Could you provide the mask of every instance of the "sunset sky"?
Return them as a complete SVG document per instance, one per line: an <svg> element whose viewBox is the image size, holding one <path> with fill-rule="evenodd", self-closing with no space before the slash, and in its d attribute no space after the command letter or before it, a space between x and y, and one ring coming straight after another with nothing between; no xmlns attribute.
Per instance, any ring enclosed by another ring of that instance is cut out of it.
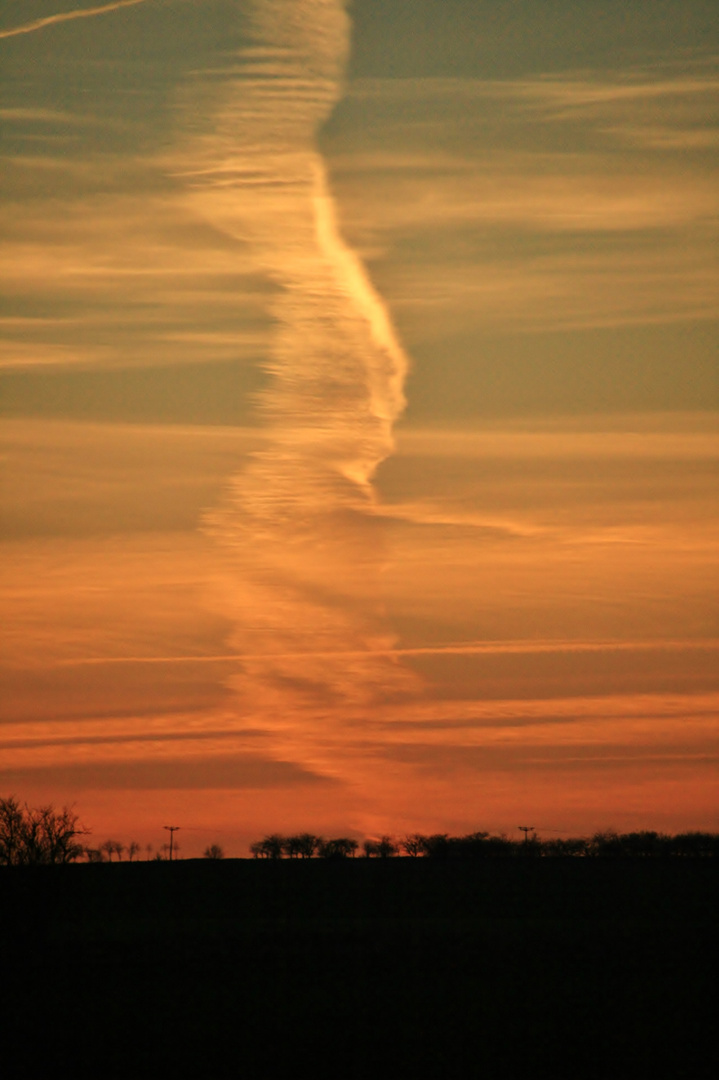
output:
<svg viewBox="0 0 719 1080"><path fill-rule="evenodd" d="M75 806L98 843L109 837L162 845L164 824L180 825L181 855L198 855L213 841L235 856L264 833L306 830L342 836L536 828L540 836L579 835L602 829L718 830L719 631L717 627L719 211L719 38L715 0L184 0L126 0L116 3L3 0L0 5L2 532L3 625L0 795Z"/></svg>

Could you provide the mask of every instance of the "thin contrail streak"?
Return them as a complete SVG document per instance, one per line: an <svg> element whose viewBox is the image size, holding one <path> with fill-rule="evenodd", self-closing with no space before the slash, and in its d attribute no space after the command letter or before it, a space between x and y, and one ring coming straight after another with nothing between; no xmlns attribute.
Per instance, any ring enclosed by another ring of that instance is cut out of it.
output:
<svg viewBox="0 0 719 1080"><path fill-rule="evenodd" d="M104 14L122 8L146 2L146 0L116 0L116 2L92 8L78 9L37 19L29 23L8 29L0 30L0 38L7 38L36 31L58 23Z"/></svg>
<svg viewBox="0 0 719 1080"><path fill-rule="evenodd" d="M532 641L482 642L441 645L432 645L390 649L280 651L276 652L238 653L211 655L196 655L77 658L58 662L57 666L104 665L125 664L222 663L256 659L287 658L344 658L374 656L393 657L432 655L532 654L560 652L582 653L681 650L713 650L719 648L719 640L707 639L698 641L686 640L604 641L591 642L563 641L536 642Z"/></svg>

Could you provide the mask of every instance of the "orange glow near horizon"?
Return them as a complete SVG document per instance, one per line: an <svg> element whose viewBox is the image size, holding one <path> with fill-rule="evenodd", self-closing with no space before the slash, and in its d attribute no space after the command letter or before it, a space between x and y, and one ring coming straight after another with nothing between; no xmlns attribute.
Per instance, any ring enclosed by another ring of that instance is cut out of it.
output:
<svg viewBox="0 0 719 1080"><path fill-rule="evenodd" d="M661 521L640 501L664 466L657 431L629 439L619 460L625 479L625 522L606 521L601 471L608 468L607 487L616 492L615 455L579 456L588 434L565 432L559 453L555 431L514 440L498 431L493 472L477 475L488 435L456 441L449 486L439 497L425 463L437 433L401 438L393 469L412 498L405 504L388 501L394 479L388 472L370 549L358 556L354 533L332 532L322 554L307 540L268 553L273 562L238 557L225 538L178 532L55 539L8 547L5 570L12 582L6 662L18 679L3 732L3 779L26 798L75 802L94 832L153 840L159 816L188 823L182 851L217 837L236 855L259 833L304 829L368 834L506 829L527 815L555 833L576 834L604 827L709 828L714 824L718 639L710 635L713 602L705 587L712 574L714 515L710 488L680 493ZM205 454L217 469L258 438L219 431L183 433L199 476ZM157 482L140 448L160 433L107 428L108 449L123 442L125 483L138 488ZM538 460L565 477L563 503L553 486L547 503L525 475ZM481 514L497 476L504 476L502 524ZM84 454L86 428L64 427L68 459ZM591 501L565 478L590 466L596 490ZM690 437L683 449L706 459L710 443ZM674 453L682 436L676 431L666 434ZM529 453L514 470L522 440ZM640 477L632 472L655 449Z"/></svg>

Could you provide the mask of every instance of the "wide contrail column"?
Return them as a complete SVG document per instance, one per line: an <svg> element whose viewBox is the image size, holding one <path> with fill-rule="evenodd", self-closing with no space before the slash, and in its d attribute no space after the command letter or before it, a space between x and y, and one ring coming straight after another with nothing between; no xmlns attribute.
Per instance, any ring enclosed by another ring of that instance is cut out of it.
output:
<svg viewBox="0 0 719 1080"><path fill-rule="evenodd" d="M252 45L242 52L236 78L215 110L214 136L198 143L192 200L218 229L243 241L243 252L277 287L270 311L275 323L265 364L269 379L260 401L264 430L263 445L246 469L230 479L226 501L208 516L230 567L227 594L235 625L229 646L243 657L242 670L230 680L238 711L274 734L276 751L336 777L349 769L347 734L383 703L411 691L415 681L392 654L393 639L379 614L383 516L377 512L372 476L393 448L393 425L404 406L403 386L408 364L385 307L357 253L343 240L324 162L317 148L317 131L340 97L350 41L350 23L341 0L256 0L251 9ZM360 769L360 755L353 753L351 768Z"/></svg>

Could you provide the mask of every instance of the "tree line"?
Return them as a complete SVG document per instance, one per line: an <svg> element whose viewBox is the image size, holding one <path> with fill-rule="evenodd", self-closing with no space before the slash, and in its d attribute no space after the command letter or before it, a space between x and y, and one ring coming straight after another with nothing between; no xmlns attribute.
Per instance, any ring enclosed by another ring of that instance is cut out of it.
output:
<svg viewBox="0 0 719 1080"><path fill-rule="evenodd" d="M624 833L606 829L589 837L542 839L535 834L525 833L524 838L514 839L505 834L493 835L488 832L477 832L461 836L412 833L400 838L385 835L377 839L366 839L362 843L352 838L326 839L308 832L292 835L271 834L251 844L250 852L255 859L310 858L341 859L355 857L359 852L365 858L420 857L438 860L500 857L719 857L719 834L696 831L672 835L649 830Z"/></svg>
<svg viewBox="0 0 719 1080"><path fill-rule="evenodd" d="M412 833L399 838L388 835L362 841L349 837L326 838L307 832L288 835L272 833L249 845L253 858L270 860L319 858L333 860L361 857L386 859L400 856L438 860L503 857L719 857L719 833L695 831L672 835L648 830L623 833L612 830L597 831L591 837L542 839L527 827L521 827L525 837L515 839L503 834L476 832L462 836ZM126 844L110 839L95 847L83 842L90 831L83 827L73 808L66 806L57 811L51 804L33 808L11 796L0 799L0 865L46 865L70 863L85 859L89 862L120 861L124 855L132 862L143 850L136 840ZM149 843L144 849L146 859L166 860L169 856L166 844L156 853ZM206 859L221 859L225 855L220 845L212 844L203 852Z"/></svg>

